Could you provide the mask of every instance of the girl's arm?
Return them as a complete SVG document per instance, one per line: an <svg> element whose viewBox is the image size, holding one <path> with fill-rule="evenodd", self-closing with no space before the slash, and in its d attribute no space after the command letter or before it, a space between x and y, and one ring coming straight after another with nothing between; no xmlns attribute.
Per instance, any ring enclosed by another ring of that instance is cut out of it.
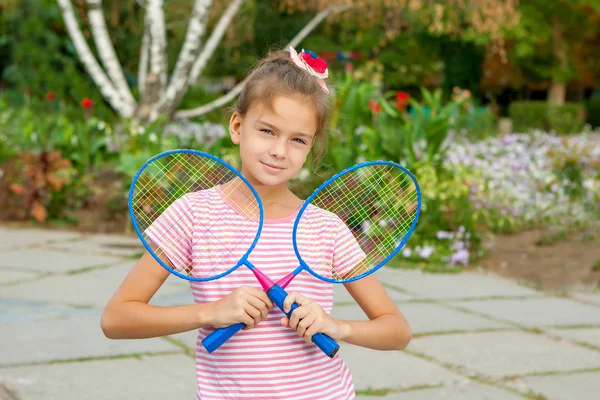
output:
<svg viewBox="0 0 600 400"><path fill-rule="evenodd" d="M360 346L380 350L402 350L407 346L412 337L412 331L407 321L376 277L373 274L359 280L343 284L368 317L370 321L337 321L342 327L340 340Z"/></svg>
<svg viewBox="0 0 600 400"><path fill-rule="evenodd" d="M346 288L368 317L370 321L354 321L336 320L328 314L315 302L295 292L290 293L283 304L286 311L290 309L291 304L295 301L301 306L294 311L290 320L283 318L282 324L296 329L301 337L310 342L313 335L319 332L323 332L337 341L343 341L360 346L378 350L402 350L407 346L412 336L410 326L402 314L374 275L370 275L362 279L344 284Z"/></svg>
<svg viewBox="0 0 600 400"><path fill-rule="evenodd" d="M110 339L147 338L168 335L197 329L207 326L222 327L242 322L247 325L245 329L251 328L266 316L269 309L273 307L272 303L263 291L252 287L241 287L219 301L208 303L166 307L150 305L148 303L170 274L147 251L136 264L106 306L101 319L101 327L105 335Z"/></svg>

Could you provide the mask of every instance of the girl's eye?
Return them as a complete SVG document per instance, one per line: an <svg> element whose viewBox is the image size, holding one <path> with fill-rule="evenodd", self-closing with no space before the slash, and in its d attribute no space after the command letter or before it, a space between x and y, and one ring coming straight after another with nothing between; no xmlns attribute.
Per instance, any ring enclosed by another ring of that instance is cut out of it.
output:
<svg viewBox="0 0 600 400"><path fill-rule="evenodd" d="M293 139L293 140L301 144L306 145L306 141L302 139L297 138Z"/></svg>
<svg viewBox="0 0 600 400"><path fill-rule="evenodd" d="M271 130L267 129L260 129L260 131L268 134L272 134L273 132Z"/></svg>

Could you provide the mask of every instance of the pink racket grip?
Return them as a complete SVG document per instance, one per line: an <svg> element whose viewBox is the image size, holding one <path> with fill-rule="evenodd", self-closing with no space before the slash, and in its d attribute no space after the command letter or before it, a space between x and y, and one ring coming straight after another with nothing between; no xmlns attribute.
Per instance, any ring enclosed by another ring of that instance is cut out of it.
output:
<svg viewBox="0 0 600 400"><path fill-rule="evenodd" d="M312 342L319 347L328 357L333 358L339 350L339 344L325 334L321 333L318 333L312 336ZM283 308L283 303L288 294L282 287L276 284L271 287L267 293L273 302L290 318L293 311L300 306L296 303L292 304L290 311L286 313Z"/></svg>

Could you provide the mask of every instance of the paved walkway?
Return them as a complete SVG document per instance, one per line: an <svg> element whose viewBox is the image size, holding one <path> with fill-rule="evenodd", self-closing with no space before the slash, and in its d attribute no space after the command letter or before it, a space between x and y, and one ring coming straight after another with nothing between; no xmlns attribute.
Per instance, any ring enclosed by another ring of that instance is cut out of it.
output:
<svg viewBox="0 0 600 400"><path fill-rule="evenodd" d="M343 344L340 352L352 370L360 399L411 400L439 399L508 400L524 399L583 400L600 399L600 294L571 294L556 297L492 276L467 273L456 275L435 275L385 268L376 273L408 319L414 331L414 337L407 349L401 352L378 352ZM0 399L40 400L57 399L128 399L194 399L194 333L152 339L112 341L105 338L98 325L101 310L142 251L137 238L104 235L84 236L76 233L35 230L15 230L0 227ZM187 282L171 276L153 300L154 304L184 304L192 301ZM341 286L336 290L334 315L340 318L367 319Z"/></svg>

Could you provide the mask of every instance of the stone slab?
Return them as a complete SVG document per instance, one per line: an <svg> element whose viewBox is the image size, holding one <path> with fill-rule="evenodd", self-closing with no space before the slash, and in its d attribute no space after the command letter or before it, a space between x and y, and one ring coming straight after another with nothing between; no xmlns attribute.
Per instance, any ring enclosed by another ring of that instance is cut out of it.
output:
<svg viewBox="0 0 600 400"><path fill-rule="evenodd" d="M517 296L541 296L540 292L521 286L515 283L497 276L466 272L457 274L436 274L424 273L419 270L407 270L386 268L382 273L386 283L404 290L418 298L437 299L486 298L496 296L512 297Z"/></svg>
<svg viewBox="0 0 600 400"><path fill-rule="evenodd" d="M197 345L198 331L195 330L186 332L178 334L168 336L178 341L184 345L188 349L195 352Z"/></svg>
<svg viewBox="0 0 600 400"><path fill-rule="evenodd" d="M600 293L577 293L573 294L573 296L578 299L592 304L595 305L600 306Z"/></svg>
<svg viewBox="0 0 600 400"><path fill-rule="evenodd" d="M94 316L99 319L101 314L100 310L77 308L54 305L50 305L38 302L6 298L0 298L0 324L4 323L28 321L37 321L61 318L75 316Z"/></svg>
<svg viewBox="0 0 600 400"><path fill-rule="evenodd" d="M124 262L122 261L118 264L105 268L100 268L87 272L86 273L93 278L107 278L115 282L123 281L137 262L139 260L128 260ZM177 287L182 290L190 290L190 281L178 277L173 274L169 274L167 280L165 281L165 285Z"/></svg>
<svg viewBox="0 0 600 400"><path fill-rule="evenodd" d="M13 283L35 279L38 275L34 272L13 270L12 268L4 268L0 267L0 285L4 285Z"/></svg>
<svg viewBox="0 0 600 400"><path fill-rule="evenodd" d="M99 255L85 255L62 251L56 251L41 249L25 249L13 251L3 251L0 260L0 266L9 267L17 271L32 271L58 274L90 267L111 264L115 264L123 262L121 258Z"/></svg>
<svg viewBox="0 0 600 400"><path fill-rule="evenodd" d="M450 371L432 362L421 359L400 351L376 351L343 343L340 347L339 354L350 368L357 390L378 389L403 389L415 386L445 384L463 382L466 378Z"/></svg>
<svg viewBox="0 0 600 400"><path fill-rule="evenodd" d="M0 368L0 381L19 396L19 400L59 400L74 399L97 400L126 400L139 399L152 400L175 399L194 399L196 391L194 360L184 355L163 355L150 357L119 359L99 360L83 362L63 363L52 365L43 365Z"/></svg>
<svg viewBox="0 0 600 400"><path fill-rule="evenodd" d="M30 246L47 244L49 242L57 242L73 240L82 236L79 233L66 231L57 231L37 229L29 229L9 228L0 226L0 250L3 250L19 248Z"/></svg>
<svg viewBox="0 0 600 400"><path fill-rule="evenodd" d="M551 333L564 338L594 346L600 349L600 328L579 328L575 329L554 329L549 332Z"/></svg>
<svg viewBox="0 0 600 400"><path fill-rule="evenodd" d="M442 363L450 364L462 369L469 374L479 374L495 378L518 375L554 371L565 371L600 367L600 352L592 351L573 344L552 340L543 336L524 332L487 332L481 333L452 334L415 338L410 342L408 349L431 357Z"/></svg>
<svg viewBox="0 0 600 400"><path fill-rule="evenodd" d="M439 305L427 303L404 303L398 306L411 327L413 334L418 334L438 332L459 331L472 331L488 329L496 329L509 328L509 326L489 319L465 313L447 308ZM334 306L332 314L336 319L355 320L369 320L359 306Z"/></svg>
<svg viewBox="0 0 600 400"><path fill-rule="evenodd" d="M156 338L137 340L111 340L105 337L100 328L100 316L89 316L87 317L73 317L40 321L22 321L18 323L10 323L2 324L0 331L0 365L11 365L47 362L61 360L75 360L91 357L103 357L130 354L147 353L178 352L182 351L178 347L160 338Z"/></svg>
<svg viewBox="0 0 600 400"><path fill-rule="evenodd" d="M600 372L586 372L584 373L568 374L545 376L524 377L524 382L527 387L534 392L541 395L550 400L573 400L575 399L588 400L598 399L600 392Z"/></svg>
<svg viewBox="0 0 600 400"><path fill-rule="evenodd" d="M524 400L525 398L517 394L507 390L474 382L468 382L463 384L451 385L439 388L413 390L402 392L390 393L385 396L357 396L357 400L430 400L434 399L455 400Z"/></svg>
<svg viewBox="0 0 600 400"><path fill-rule="evenodd" d="M109 235L97 234L99 235L89 235L83 236L79 241L68 243L57 243L50 246L52 248L61 249L79 253L91 253L106 254L126 256L131 256L138 255L146 250L137 236Z"/></svg>
<svg viewBox="0 0 600 400"><path fill-rule="evenodd" d="M566 326L600 324L600 310L596 307L580 303L572 300L559 298L545 297L546 298L526 299L508 299L477 301L457 302L452 304L477 312L482 313L527 327L562 326Z"/></svg>
<svg viewBox="0 0 600 400"><path fill-rule="evenodd" d="M103 308L122 283L124 276L117 274L103 274L101 270L66 276L56 276L48 277L34 281L3 287L0 296L4 298L12 298L64 305L74 305L80 307L92 307ZM160 288L155 296L158 297L181 291L179 287L165 284Z"/></svg>
<svg viewBox="0 0 600 400"><path fill-rule="evenodd" d="M342 284L333 284L334 294L334 303L349 303L356 304L356 302L352 296L348 292ZM398 291L391 288L386 288L387 293L391 297L394 302L400 302L410 300L412 296Z"/></svg>

